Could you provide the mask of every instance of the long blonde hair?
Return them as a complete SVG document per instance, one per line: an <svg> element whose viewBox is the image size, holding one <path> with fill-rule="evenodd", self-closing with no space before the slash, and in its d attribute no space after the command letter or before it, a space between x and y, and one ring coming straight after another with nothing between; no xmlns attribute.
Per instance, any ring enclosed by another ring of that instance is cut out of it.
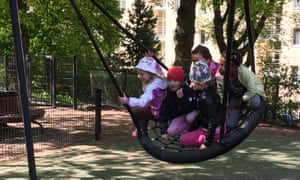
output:
<svg viewBox="0 0 300 180"><path fill-rule="evenodd" d="M139 70L145 72L143 73L148 73L150 75L150 79L146 84L142 82L142 89L144 90L147 86L148 85L152 83L153 81L153 80L158 76L150 72L139 69Z"/></svg>

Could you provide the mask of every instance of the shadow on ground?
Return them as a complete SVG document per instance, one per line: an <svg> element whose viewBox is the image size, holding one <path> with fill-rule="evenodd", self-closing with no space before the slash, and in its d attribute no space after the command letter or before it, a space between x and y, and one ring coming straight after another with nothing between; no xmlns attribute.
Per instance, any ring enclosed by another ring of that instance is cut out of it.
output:
<svg viewBox="0 0 300 180"><path fill-rule="evenodd" d="M282 179L300 179L300 141L299 130L282 130L278 128L260 126L241 144L231 151L214 159L202 162L190 164L172 164L160 161L155 159L145 152L140 146L137 139L130 137L130 133L134 128L130 119L127 113L122 111L104 111L102 117L102 133L99 141L82 142L73 146L41 153L36 155L36 166L37 176L41 179L58 179L62 178L67 179L97 178L108 179L212 179ZM17 161L2 163L0 165L1 170L0 177L4 179L13 178L28 179L28 172L27 159L23 158Z"/></svg>

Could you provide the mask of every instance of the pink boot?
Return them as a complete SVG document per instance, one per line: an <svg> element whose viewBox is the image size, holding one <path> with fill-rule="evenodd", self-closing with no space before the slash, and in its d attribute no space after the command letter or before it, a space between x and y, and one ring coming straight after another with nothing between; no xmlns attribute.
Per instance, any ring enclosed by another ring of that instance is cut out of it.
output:
<svg viewBox="0 0 300 180"><path fill-rule="evenodd" d="M137 129L136 129L132 131L131 136L135 138L137 137Z"/></svg>
<svg viewBox="0 0 300 180"><path fill-rule="evenodd" d="M180 143L186 146L193 146L202 144L205 140L206 136L205 135L205 131L200 127L199 129L189 132L187 132L181 135L180 138Z"/></svg>
<svg viewBox="0 0 300 180"><path fill-rule="evenodd" d="M200 135L197 141L198 144L203 144L206 138L205 135Z"/></svg>

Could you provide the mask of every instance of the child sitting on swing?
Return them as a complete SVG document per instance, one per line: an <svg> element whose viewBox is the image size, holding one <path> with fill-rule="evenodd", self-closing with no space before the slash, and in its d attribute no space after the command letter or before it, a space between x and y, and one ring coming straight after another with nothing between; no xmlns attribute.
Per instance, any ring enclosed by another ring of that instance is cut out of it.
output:
<svg viewBox="0 0 300 180"><path fill-rule="evenodd" d="M242 64L242 58L239 52L233 51L230 56L226 58L226 54L225 52L221 54L220 63L220 72L223 76L225 74L226 66L225 68L226 61L230 61L230 67L229 76L228 80L229 102L227 110L226 125L227 130L232 130L237 127L238 122L242 114L243 107L249 107L252 109L256 109L260 108L264 105L265 97L264 85L263 84L252 71Z"/></svg>
<svg viewBox="0 0 300 180"><path fill-rule="evenodd" d="M167 82L162 70L160 66L153 57L147 55L140 60L136 66L137 76L142 84L143 90L143 94L139 97L127 97L125 94L123 97L119 97L120 102L131 107L134 117L138 119L152 119L157 120L159 117L159 113L162 102L164 95L164 91L167 87ZM136 129L132 132L132 136L135 137L137 136L137 131Z"/></svg>
<svg viewBox="0 0 300 180"><path fill-rule="evenodd" d="M184 69L180 66L174 66L169 68L167 74L167 78L168 86L165 97L162 104L159 118L161 130L161 134L163 139L167 140L169 135L175 136L180 135L188 131L191 125L191 124L198 114L195 107L195 102L194 102L192 89L188 85L188 84L184 82ZM170 121L170 125L168 126L169 121Z"/></svg>
<svg viewBox="0 0 300 180"><path fill-rule="evenodd" d="M200 145L200 149L204 149L212 144L214 140L216 130L219 125L221 116L220 111L221 106L219 97L215 95L216 91L212 90L208 83L212 79L211 76L208 65L201 59L196 62L192 63L190 71L190 79L191 83L190 85L195 92L195 96L197 100L197 109L204 119L197 119L197 121L200 121L201 127L193 131L187 132L180 136L180 142L185 145ZM207 129L204 132L202 128Z"/></svg>

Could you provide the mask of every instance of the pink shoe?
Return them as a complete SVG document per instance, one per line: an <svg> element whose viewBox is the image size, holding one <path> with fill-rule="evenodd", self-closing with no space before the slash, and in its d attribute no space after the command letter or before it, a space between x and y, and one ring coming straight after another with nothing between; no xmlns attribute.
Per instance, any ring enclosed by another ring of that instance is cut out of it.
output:
<svg viewBox="0 0 300 180"><path fill-rule="evenodd" d="M202 144L204 143L206 137L204 136L206 135L200 135L197 141L197 143Z"/></svg>
<svg viewBox="0 0 300 180"><path fill-rule="evenodd" d="M137 129L136 129L132 131L131 136L135 138L136 136L137 138Z"/></svg>

